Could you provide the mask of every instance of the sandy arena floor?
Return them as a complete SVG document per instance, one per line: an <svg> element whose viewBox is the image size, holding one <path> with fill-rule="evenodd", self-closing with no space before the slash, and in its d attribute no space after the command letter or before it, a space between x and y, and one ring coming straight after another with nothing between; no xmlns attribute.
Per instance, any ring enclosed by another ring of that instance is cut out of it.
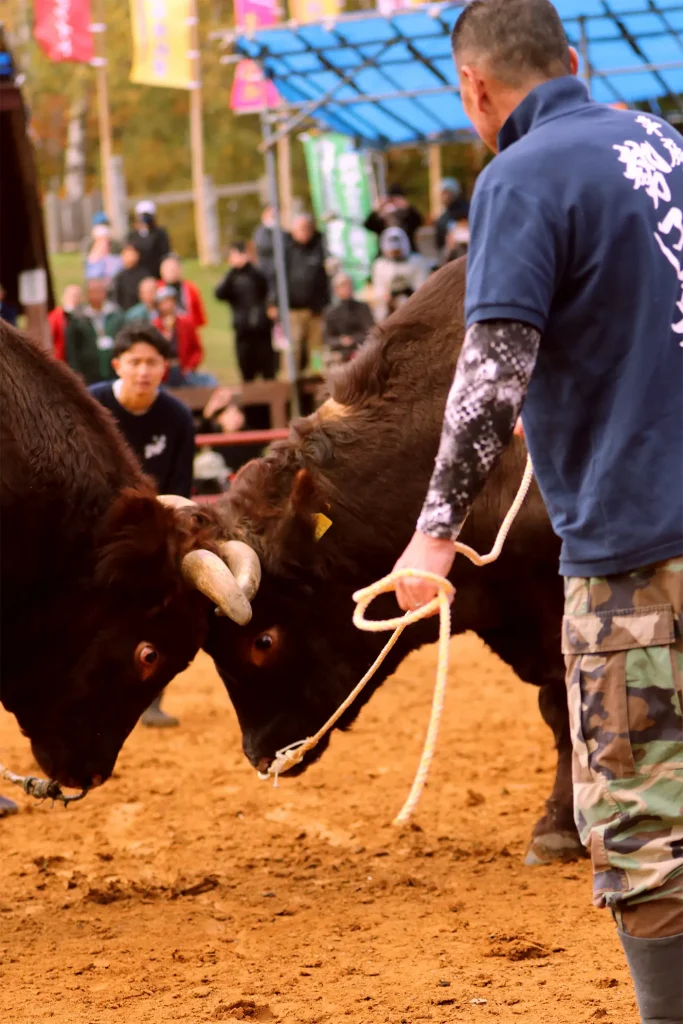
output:
<svg viewBox="0 0 683 1024"><path fill-rule="evenodd" d="M120 757L115 778L69 810L34 805L20 793L21 814L0 822L3 883L0 898L0 1021L4 1024L164 1024L168 1022L269 1021L291 1024L411 1024L418 1021L637 1024L634 997L610 918L590 906L588 864L530 869L521 866L526 841L551 783L551 739L535 707L536 690L521 684L475 637L454 640L450 687L433 773L412 826L399 830L389 824L408 792L420 751L432 692L435 650L411 656L368 706L351 734L337 735L323 761L301 778L283 782L278 790L258 779L241 755L236 720L210 660L203 656L169 689L167 708L182 717L181 729L159 733L137 728ZM26 744L9 714L0 715L1 760L18 772L36 771Z"/></svg>

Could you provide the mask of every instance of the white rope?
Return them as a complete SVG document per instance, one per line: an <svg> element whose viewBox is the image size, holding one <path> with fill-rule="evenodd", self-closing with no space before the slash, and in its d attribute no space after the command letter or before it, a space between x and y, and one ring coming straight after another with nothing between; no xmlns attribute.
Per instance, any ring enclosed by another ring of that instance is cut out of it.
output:
<svg viewBox="0 0 683 1024"><path fill-rule="evenodd" d="M375 632L394 630L393 634L371 667L334 713L314 735L279 750L266 773L259 773L262 778L273 777L277 786L278 776L301 762L307 752L314 748L352 703L381 665L407 626L439 612L440 622L437 675L429 723L423 751L409 796L393 823L398 825L408 820L416 807L427 778L437 740L448 675L448 653L450 637L450 599L454 592L453 584L436 574L403 568L352 595L356 605L352 622L361 630ZM409 611L402 616L386 620L368 620L363 616L371 602L381 594L393 591L400 580L408 578L420 579L435 584L438 590L437 597L420 608ZM484 566L493 562L499 557L510 529L526 497L533 478L533 466L528 456L521 484L514 501L503 521L491 551L485 555L481 555L469 546L455 541L455 551L464 555L477 566Z"/></svg>

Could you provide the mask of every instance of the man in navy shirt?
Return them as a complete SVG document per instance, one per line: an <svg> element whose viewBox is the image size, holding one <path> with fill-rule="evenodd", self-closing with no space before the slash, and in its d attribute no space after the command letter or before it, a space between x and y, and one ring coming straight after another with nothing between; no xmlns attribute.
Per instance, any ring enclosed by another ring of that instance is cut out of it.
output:
<svg viewBox="0 0 683 1024"><path fill-rule="evenodd" d="M563 642L574 753L574 790L577 827L593 858L595 904L612 909L631 970L643 1021L683 1024L683 381L683 138L664 121L647 113L617 111L591 102L555 9L547 0L471 0L455 25L452 41L464 108L482 139L497 155L478 180L471 208L466 308L467 333L447 405L439 452L417 531L397 566L448 574L454 561L454 542L473 503L510 437L520 412L538 483L562 546L560 570L567 580ZM402 608L419 607L436 594L432 585L405 579L396 590Z"/></svg>
<svg viewBox="0 0 683 1024"><path fill-rule="evenodd" d="M194 451L194 425L190 411L186 406L161 388L170 355L170 344L155 327L138 322L122 328L114 339L112 365L118 379L92 385L89 390L94 397L111 412L120 430L137 456L144 471L155 479L159 493L190 497ZM143 724L160 727L178 725L178 720L161 710L161 695L142 716Z"/></svg>

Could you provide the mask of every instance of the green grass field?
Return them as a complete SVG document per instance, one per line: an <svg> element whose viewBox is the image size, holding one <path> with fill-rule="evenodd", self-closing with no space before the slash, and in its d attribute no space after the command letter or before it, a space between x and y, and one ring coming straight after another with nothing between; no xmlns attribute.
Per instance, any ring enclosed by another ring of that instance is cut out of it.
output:
<svg viewBox="0 0 683 1024"><path fill-rule="evenodd" d="M200 331L205 352L203 368L213 373L225 384L236 384L240 380L235 357L233 334L230 324L230 311L225 303L219 303L213 296L214 287L225 272L224 268L202 268L196 260L189 259L183 262L184 276L195 283L201 291L206 307L208 324ZM66 284L82 282L82 256L78 253L52 255L50 261L55 295L58 302Z"/></svg>

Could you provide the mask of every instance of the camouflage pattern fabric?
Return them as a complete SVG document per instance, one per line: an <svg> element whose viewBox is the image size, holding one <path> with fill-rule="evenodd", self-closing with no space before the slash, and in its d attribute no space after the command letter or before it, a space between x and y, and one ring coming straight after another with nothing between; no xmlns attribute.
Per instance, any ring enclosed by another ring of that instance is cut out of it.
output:
<svg viewBox="0 0 683 1024"><path fill-rule="evenodd" d="M566 662L569 710L573 744L573 771L575 816L581 839L590 851L594 875L594 903L611 909L623 930L653 937L683 930L683 556L620 575L602 578L568 578L565 582L565 611L562 647ZM632 925L638 916L645 928Z"/></svg>

